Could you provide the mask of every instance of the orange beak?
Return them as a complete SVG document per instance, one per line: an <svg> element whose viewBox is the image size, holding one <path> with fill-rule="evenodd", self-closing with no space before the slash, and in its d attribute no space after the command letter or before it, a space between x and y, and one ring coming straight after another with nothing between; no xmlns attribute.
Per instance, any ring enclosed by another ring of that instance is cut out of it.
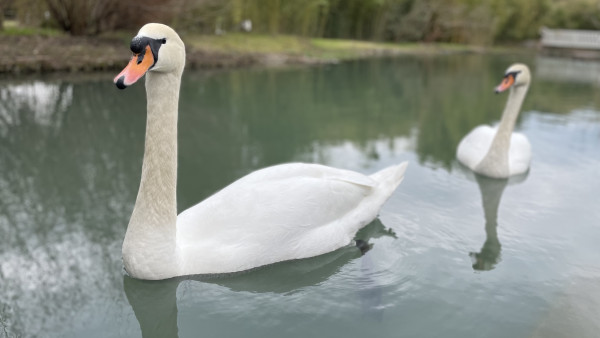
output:
<svg viewBox="0 0 600 338"><path fill-rule="evenodd" d="M134 54L131 59L128 65L114 78L114 82L119 89L123 89L131 85L141 78L155 63L154 57L150 46L146 46L144 54Z"/></svg>
<svg viewBox="0 0 600 338"><path fill-rule="evenodd" d="M506 75L500 85L498 85L495 89L495 93L499 93L504 91L508 89L514 84L515 78L513 74L510 74Z"/></svg>

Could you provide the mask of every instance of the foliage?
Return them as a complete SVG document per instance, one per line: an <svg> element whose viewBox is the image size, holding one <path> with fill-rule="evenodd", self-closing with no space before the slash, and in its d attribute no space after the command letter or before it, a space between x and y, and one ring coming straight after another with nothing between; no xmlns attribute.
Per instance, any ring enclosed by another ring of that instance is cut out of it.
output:
<svg viewBox="0 0 600 338"><path fill-rule="evenodd" d="M73 35L96 35L102 32L118 29L138 27L144 23L152 21L165 22L169 21L180 7L173 5L184 0L145 0L143 4L133 1L111 0L12 0L11 7L16 13L17 18L21 24L32 26L47 26L59 28Z"/></svg>
<svg viewBox="0 0 600 338"><path fill-rule="evenodd" d="M556 2L552 8L548 16L547 25L554 28L581 29L597 30L600 29L600 3L595 0L580 0L576 1L562 0Z"/></svg>
<svg viewBox="0 0 600 338"><path fill-rule="evenodd" d="M186 12L181 16L188 19L180 21L180 27L209 33L238 31L241 20L250 19L253 24L253 30L260 33L300 35L304 36L393 41L428 41L488 44L498 41L515 41L536 38L542 25L555 26L565 21L572 26L593 27L600 24L597 15L588 14L595 1L591 0L383 0L307 0L303 1L287 0L185 0ZM595 12L599 10L596 4ZM575 25L570 22L580 23Z"/></svg>
<svg viewBox="0 0 600 338"><path fill-rule="evenodd" d="M495 40L510 40L515 41L534 38L538 36L540 28L545 24L544 20L550 9L550 0L530 0L526 1L520 0L493 0L491 4L492 11L496 13L495 18Z"/></svg>
<svg viewBox="0 0 600 338"><path fill-rule="evenodd" d="M302 0L148 0L141 2L118 0L0 0L0 4L7 1L17 10L19 21L40 22L47 8L56 26L75 35L96 34L107 30L136 28L146 22L162 22L170 24L180 31L192 31L217 35L241 31L240 24L245 20L252 21L252 31L265 34L277 34L384 41L454 42L485 45L500 41L518 41L537 38L542 26L581 29L600 29L600 5L597 0Z"/></svg>
<svg viewBox="0 0 600 338"><path fill-rule="evenodd" d="M5 9L7 9L9 5L11 5L13 0L0 0L0 31L4 29L4 25Z"/></svg>
<svg viewBox="0 0 600 338"><path fill-rule="evenodd" d="M40 28L23 26L11 25L5 25L4 30L0 31L0 35L5 36L59 36L63 34L62 31L54 29L48 28Z"/></svg>
<svg viewBox="0 0 600 338"><path fill-rule="evenodd" d="M93 1L95 0L45 0L48 9L60 27L74 35L83 35L87 33L96 34L100 32L104 25L109 25L115 15L117 8L118 0Z"/></svg>

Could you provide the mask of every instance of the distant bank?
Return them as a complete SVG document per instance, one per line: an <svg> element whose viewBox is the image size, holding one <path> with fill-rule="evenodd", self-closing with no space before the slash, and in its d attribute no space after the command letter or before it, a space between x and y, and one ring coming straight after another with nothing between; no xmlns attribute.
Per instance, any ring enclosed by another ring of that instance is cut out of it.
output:
<svg viewBox="0 0 600 338"><path fill-rule="evenodd" d="M235 68L260 65L269 66L292 64L311 64L334 63L347 60L408 54L427 54L485 52L485 48L455 44L379 43L351 40L308 38L285 35L263 35L237 33L222 35L181 35L187 47L187 67L194 69ZM128 49L130 36L122 32L111 36L93 37L74 37L66 35L20 35L0 34L0 73L24 74L56 72L93 72L118 70L127 63L131 55Z"/></svg>

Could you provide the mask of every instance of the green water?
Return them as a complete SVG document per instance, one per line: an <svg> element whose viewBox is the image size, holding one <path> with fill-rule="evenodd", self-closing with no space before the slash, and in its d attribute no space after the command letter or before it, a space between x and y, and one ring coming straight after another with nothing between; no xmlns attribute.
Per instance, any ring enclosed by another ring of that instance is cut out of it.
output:
<svg viewBox="0 0 600 338"><path fill-rule="evenodd" d="M279 264L224 278L147 282L130 279L123 270L120 249L140 179L145 121L145 94L141 83L119 92L111 82L113 74L0 80L0 337L140 337L296 337L594 337L600 329L600 210L598 203L600 156L600 93L597 64L523 56L456 55L375 60L309 68L263 69L186 73L183 80L180 109L178 205L181 211L249 172L273 164L292 161L315 162L366 173L406 160L411 162L403 183L382 209L379 218L357 235L374 245L365 255L350 247L320 257ZM506 182L475 177L455 162L454 153L460 138L478 124L497 122L507 96L492 94L506 67L515 60L529 63L534 79L516 128L527 135L534 149L530 173Z"/></svg>

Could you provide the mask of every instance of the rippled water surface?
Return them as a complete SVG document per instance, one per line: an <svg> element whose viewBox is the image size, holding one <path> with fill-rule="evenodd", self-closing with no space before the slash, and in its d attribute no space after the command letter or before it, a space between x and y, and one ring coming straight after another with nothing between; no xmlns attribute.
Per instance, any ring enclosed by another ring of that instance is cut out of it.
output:
<svg viewBox="0 0 600 338"><path fill-rule="evenodd" d="M119 92L111 82L111 75L0 80L0 337L201 337L595 337L600 329L600 177L600 96L598 64L535 57L458 55L366 61L310 68L237 70L222 72L189 72L184 76L180 107L178 207L183 210L252 170L281 162L308 161L369 173L395 163L411 161L404 182L381 210L379 218L356 235L374 245L364 256L351 246L316 258L286 262L227 277L195 280L183 279L149 282L131 279L123 272L120 248L140 180L145 120L145 94L141 83ZM530 173L507 181L486 179L472 175L455 161L454 154L460 138L478 124L497 122L507 96L492 94L506 67L515 60L529 63L534 77L517 128L528 136L534 152Z"/></svg>

